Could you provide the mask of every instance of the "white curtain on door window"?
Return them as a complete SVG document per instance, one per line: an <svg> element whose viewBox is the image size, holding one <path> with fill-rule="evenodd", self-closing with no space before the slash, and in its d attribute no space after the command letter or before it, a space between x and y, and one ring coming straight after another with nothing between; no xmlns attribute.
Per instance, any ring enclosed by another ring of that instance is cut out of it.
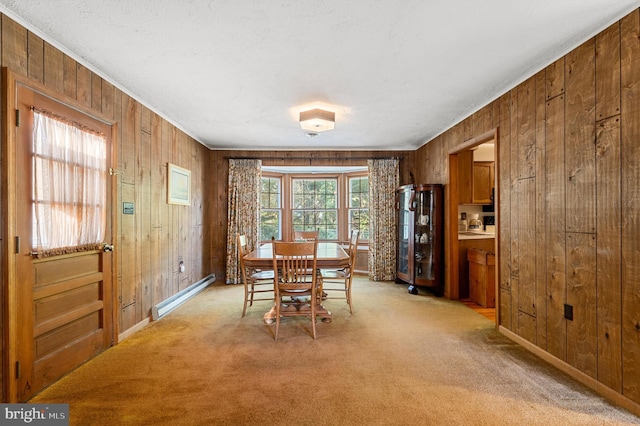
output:
<svg viewBox="0 0 640 426"><path fill-rule="evenodd" d="M47 112L34 109L33 148L33 250L41 257L87 250L99 249L105 234L106 218L105 210L107 169L106 158L107 141L104 135L79 124Z"/></svg>

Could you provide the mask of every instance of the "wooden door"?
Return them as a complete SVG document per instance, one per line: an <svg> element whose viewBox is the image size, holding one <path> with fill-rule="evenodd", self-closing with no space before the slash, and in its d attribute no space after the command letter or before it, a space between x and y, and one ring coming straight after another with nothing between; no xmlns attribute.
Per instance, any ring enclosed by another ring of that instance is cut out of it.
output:
<svg viewBox="0 0 640 426"><path fill-rule="evenodd" d="M112 130L110 124L85 114L77 108L59 102L41 92L14 81L8 89L15 91L15 97L10 96L7 103L14 106L8 117L15 111L16 119L9 122L7 133L15 132L15 188L14 199L9 201L10 206L15 202L15 276L9 279L8 294L14 296L7 306L9 314L9 342L7 366L13 377L5 378L9 401L25 401L67 373L111 346L114 340L112 261L110 247L59 255L37 258L33 255L33 198L32 194L33 160L32 144L33 116L32 106L58 114L74 122L102 132L107 138L105 157L106 199L106 221L104 243L112 242L111 187L110 178L107 174L110 166Z"/></svg>

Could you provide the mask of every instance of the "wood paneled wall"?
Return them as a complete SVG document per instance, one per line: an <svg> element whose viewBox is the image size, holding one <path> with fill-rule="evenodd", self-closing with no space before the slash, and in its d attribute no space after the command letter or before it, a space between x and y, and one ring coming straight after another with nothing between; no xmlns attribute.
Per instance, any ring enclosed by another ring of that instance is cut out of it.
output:
<svg viewBox="0 0 640 426"><path fill-rule="evenodd" d="M121 333L149 319L152 305L162 301L210 273L209 254L210 228L203 223L206 208L204 195L210 181L208 177L208 149L134 99L6 16L1 16L1 65L21 75L29 77L64 95L73 99L114 120L118 128L117 153L117 168L123 173L116 177L118 198L113 204L118 212L115 259L118 265L117 286L118 299L116 328ZM190 207L166 204L167 166L168 161L191 171L192 203ZM135 203L135 215L122 215L122 202ZM179 261L184 261L186 268L184 274L178 271ZM12 160L3 158L2 163Z"/></svg>
<svg viewBox="0 0 640 426"><path fill-rule="evenodd" d="M211 270L224 281L226 256L227 236L227 198L228 170L229 158L252 158L261 159L264 166L338 166L367 165L367 158L387 158L394 157L400 159L400 184L410 183L415 174L414 167L414 151L270 151L222 150L209 152L208 160L211 173L210 179L213 183L208 196L215 208L211 208L208 222L211 227Z"/></svg>
<svg viewBox="0 0 640 426"><path fill-rule="evenodd" d="M4 15L1 20L1 65L31 78L114 119L118 126L118 193L117 280L119 300L117 326L122 333L147 319L152 306L212 272L224 282L226 242L228 158L260 157L265 165L338 165L365 164L363 157L401 157L401 185L413 181L448 184L448 152L471 138L499 127L499 155L497 169L499 184L499 292L500 324L631 400L640 403L640 195L640 16L637 10L414 152L318 152L210 151L134 99ZM168 161L192 171L192 207L166 205L167 166ZM563 319L564 304L574 305L574 321ZM134 202L135 215L122 215L122 202ZM177 271L180 260L186 264L185 274Z"/></svg>
<svg viewBox="0 0 640 426"><path fill-rule="evenodd" d="M423 182L448 183L448 152L460 144L493 128L499 128L497 172L498 190L500 325L635 403L640 403L640 43L640 12L636 10L488 105L423 146L416 152L416 178ZM573 320L564 319L565 304L573 306Z"/></svg>

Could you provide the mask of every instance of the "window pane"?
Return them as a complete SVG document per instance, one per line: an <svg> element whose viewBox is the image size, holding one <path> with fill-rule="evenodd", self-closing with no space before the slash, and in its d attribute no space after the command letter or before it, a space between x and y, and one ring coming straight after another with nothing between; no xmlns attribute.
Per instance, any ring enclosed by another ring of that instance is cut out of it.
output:
<svg viewBox="0 0 640 426"><path fill-rule="evenodd" d="M270 205L270 197L268 193L266 193L262 192L260 196L261 204L261 208L268 208Z"/></svg>
<svg viewBox="0 0 640 426"><path fill-rule="evenodd" d="M282 215L281 204L281 179L276 177L261 177L261 190L260 199L261 203L260 210L260 240L267 240L272 238L282 239L281 230L282 232L281 219Z"/></svg>
<svg viewBox="0 0 640 426"><path fill-rule="evenodd" d="M338 217L337 204L338 194L337 189L338 183L338 179L294 179L292 185L294 192L292 196L292 221L294 230L309 231L319 230L319 239L324 240L334 240L338 239Z"/></svg>
<svg viewBox="0 0 640 426"><path fill-rule="evenodd" d="M359 239L368 240L369 238L369 214L368 207L369 203L368 184L368 177L364 175L364 177L349 178L349 189L350 191L348 199L349 205L349 233L353 230L360 230Z"/></svg>
<svg viewBox="0 0 640 426"><path fill-rule="evenodd" d="M260 236L261 240L267 240L273 237L277 239L281 239L280 215L280 211L274 210L262 210L260 216Z"/></svg>

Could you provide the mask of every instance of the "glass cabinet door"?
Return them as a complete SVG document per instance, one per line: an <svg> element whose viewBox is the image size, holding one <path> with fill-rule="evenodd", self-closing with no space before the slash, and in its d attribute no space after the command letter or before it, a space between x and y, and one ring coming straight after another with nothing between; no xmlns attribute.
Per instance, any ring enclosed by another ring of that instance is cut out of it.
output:
<svg viewBox="0 0 640 426"><path fill-rule="evenodd" d="M434 212L435 203L433 191L416 191L415 227L415 275L417 283L422 280L431 281L435 279L434 256L434 243L436 235L434 235L434 222L436 219Z"/></svg>
<svg viewBox="0 0 640 426"><path fill-rule="evenodd" d="M411 281L412 277L412 269L413 262L410 261L412 255L413 237L413 215L411 209L413 190L412 186L404 186L397 190L398 204L398 237L397 260L397 274L399 278L405 281Z"/></svg>

